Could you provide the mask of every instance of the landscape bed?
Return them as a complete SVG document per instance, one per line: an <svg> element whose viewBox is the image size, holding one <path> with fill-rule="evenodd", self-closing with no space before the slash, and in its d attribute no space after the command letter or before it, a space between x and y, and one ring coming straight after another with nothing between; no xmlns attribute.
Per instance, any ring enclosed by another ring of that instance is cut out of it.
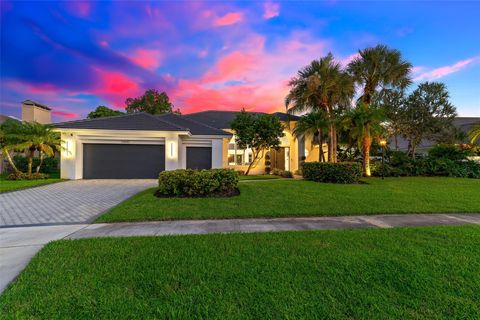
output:
<svg viewBox="0 0 480 320"><path fill-rule="evenodd" d="M216 234L212 235L64 240L51 243L38 253L20 276L0 297L0 313L3 318L70 318L81 319L104 318L133 319L140 315L144 318L204 318L229 319L233 318L270 319L290 318L347 319L478 319L480 315L480 245L480 226L438 227L240 234Z"/></svg>
<svg viewBox="0 0 480 320"><path fill-rule="evenodd" d="M378 178L363 179L366 183L351 185L320 183L308 181L288 180L260 181L239 184L240 196L228 198L199 198L195 199L181 198L160 199L154 196L155 188L146 190L117 206L98 218L96 222L142 221L155 220L238 218L267 217L320 216L400 213L480 213L480 180L474 179L431 177L401 177L382 180Z"/></svg>

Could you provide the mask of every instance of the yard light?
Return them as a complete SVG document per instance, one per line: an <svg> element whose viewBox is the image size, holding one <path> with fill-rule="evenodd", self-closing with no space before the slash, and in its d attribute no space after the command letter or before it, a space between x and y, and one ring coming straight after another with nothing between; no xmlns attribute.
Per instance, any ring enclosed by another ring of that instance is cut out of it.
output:
<svg viewBox="0 0 480 320"><path fill-rule="evenodd" d="M386 139L381 139L379 142L380 147L381 145L382 151L382 180L384 179L385 165L384 163L385 159L384 155L385 151L385 146L386 148L387 143Z"/></svg>

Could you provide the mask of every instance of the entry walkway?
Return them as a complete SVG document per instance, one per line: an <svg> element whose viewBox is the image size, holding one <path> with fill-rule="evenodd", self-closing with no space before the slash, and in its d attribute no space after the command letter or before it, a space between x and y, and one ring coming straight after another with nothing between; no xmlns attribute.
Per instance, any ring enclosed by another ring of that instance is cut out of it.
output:
<svg viewBox="0 0 480 320"><path fill-rule="evenodd" d="M61 239L75 239L97 237L161 236L170 235L246 232L257 232L346 229L357 228L385 228L415 226L430 226L480 224L480 214L405 214L403 215L380 215L300 218L254 219L204 220L167 221L149 222L95 224L57 225L43 226L0 228L0 293L23 270L33 256L48 242Z"/></svg>

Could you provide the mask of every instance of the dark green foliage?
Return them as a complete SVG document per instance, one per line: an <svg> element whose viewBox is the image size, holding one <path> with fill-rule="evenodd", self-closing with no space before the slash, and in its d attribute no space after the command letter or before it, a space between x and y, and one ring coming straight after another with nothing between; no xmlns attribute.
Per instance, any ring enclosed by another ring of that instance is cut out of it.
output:
<svg viewBox="0 0 480 320"><path fill-rule="evenodd" d="M303 166L303 177L308 180L319 182L338 183L346 184L357 183L362 176L362 166L358 163L333 163L311 162L306 162Z"/></svg>
<svg viewBox="0 0 480 320"><path fill-rule="evenodd" d="M178 109L174 111L173 109L174 107L170 101L168 95L164 92L159 93L158 91L153 89L148 89L141 97L135 98L127 98L125 102L126 108L127 113L142 112L146 112L152 114L158 114L174 112L177 113L181 113Z"/></svg>
<svg viewBox="0 0 480 320"><path fill-rule="evenodd" d="M42 164L40 168L40 172L49 174L50 173L54 173L59 172L59 162L58 158L50 157L45 157ZM22 155L14 155L13 159L17 167L21 171L26 172L28 165L28 158ZM41 159L37 158L33 158L32 165L35 169L38 165Z"/></svg>
<svg viewBox="0 0 480 320"><path fill-rule="evenodd" d="M278 176L285 178L293 178L293 175L291 171L274 168L272 171L272 174Z"/></svg>
<svg viewBox="0 0 480 320"><path fill-rule="evenodd" d="M36 180L47 179L50 177L46 174L42 173L32 173L31 175L25 174L27 173L15 172L17 173L12 173L7 176L7 180L14 180L18 181L25 180Z"/></svg>
<svg viewBox="0 0 480 320"><path fill-rule="evenodd" d="M98 106L94 111L90 112L87 116L88 119L100 118L103 117L116 116L124 114L123 112L109 108L105 106Z"/></svg>
<svg viewBox="0 0 480 320"><path fill-rule="evenodd" d="M461 160L466 160L468 156L472 155L471 149L464 148L454 145L450 145L440 144L432 147L428 152L428 157L432 159L438 159Z"/></svg>
<svg viewBox="0 0 480 320"><path fill-rule="evenodd" d="M180 169L179 170L167 171L161 172L159 176L159 185L156 195L168 197L197 197L220 196L227 196L234 195L237 190L238 180L239 182L238 174L232 169L214 169L204 170Z"/></svg>
<svg viewBox="0 0 480 320"><path fill-rule="evenodd" d="M436 227L264 233L193 235L185 236L110 238L55 241L48 243L0 298L0 318L7 319L372 319L480 319L480 226L456 226L452 227Z"/></svg>

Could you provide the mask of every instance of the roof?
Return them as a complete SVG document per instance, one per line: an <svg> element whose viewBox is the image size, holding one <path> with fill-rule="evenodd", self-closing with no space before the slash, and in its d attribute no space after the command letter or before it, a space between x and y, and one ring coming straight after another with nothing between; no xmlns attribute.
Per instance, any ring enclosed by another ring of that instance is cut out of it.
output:
<svg viewBox="0 0 480 320"><path fill-rule="evenodd" d="M187 119L180 115L172 114L153 115L144 112L140 113L134 113L116 116L80 120L57 123L51 125L56 128L77 129L121 130L134 130L157 131L187 131L194 135L222 135L229 136L230 134L222 130L219 130L197 122L193 120Z"/></svg>
<svg viewBox="0 0 480 320"><path fill-rule="evenodd" d="M11 116L7 116L7 115L0 114L0 124L2 124L6 121L9 120L13 120L19 122L20 122L22 121L18 119Z"/></svg>
<svg viewBox="0 0 480 320"><path fill-rule="evenodd" d="M48 111L52 111L50 110L52 109L45 105L32 100L26 100L21 103L25 105L30 105L39 107Z"/></svg>
<svg viewBox="0 0 480 320"><path fill-rule="evenodd" d="M226 129L230 128L230 124L234 119L239 112L240 111L225 111L209 110L185 115L185 117L210 126L219 129ZM299 116L291 115L286 113L278 112L270 114L277 117L282 121L295 121L299 119ZM248 112L254 115L262 115L268 113L258 112Z"/></svg>

